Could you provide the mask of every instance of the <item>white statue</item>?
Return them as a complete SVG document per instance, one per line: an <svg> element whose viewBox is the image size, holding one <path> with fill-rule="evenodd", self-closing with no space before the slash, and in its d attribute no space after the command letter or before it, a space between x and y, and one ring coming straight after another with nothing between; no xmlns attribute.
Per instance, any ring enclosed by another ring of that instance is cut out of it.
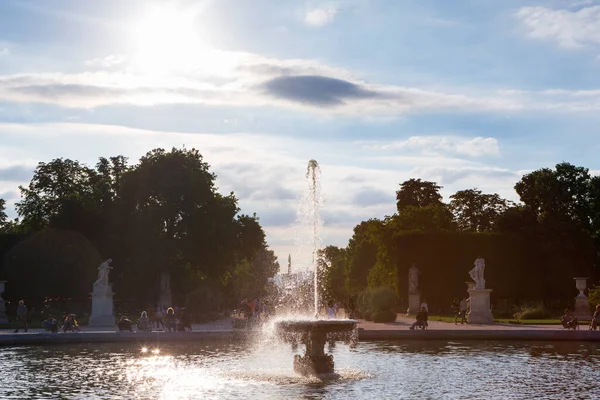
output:
<svg viewBox="0 0 600 400"><path fill-rule="evenodd" d="M484 276L485 264L485 260L480 257L475 260L474 264L474 268L469 271L469 275L475 282L475 289L485 289L485 281Z"/></svg>
<svg viewBox="0 0 600 400"><path fill-rule="evenodd" d="M107 287L109 286L108 278L110 269L112 269L111 265L109 264L113 261L110 258L99 265L98 269L99 273L98 274L98 278L96 282L95 281L94 286L98 286Z"/></svg>
<svg viewBox="0 0 600 400"><path fill-rule="evenodd" d="M409 270L408 278L409 284L409 292L416 292L418 289L418 281L420 273L419 269L418 269L414 263L413 263L410 269Z"/></svg>

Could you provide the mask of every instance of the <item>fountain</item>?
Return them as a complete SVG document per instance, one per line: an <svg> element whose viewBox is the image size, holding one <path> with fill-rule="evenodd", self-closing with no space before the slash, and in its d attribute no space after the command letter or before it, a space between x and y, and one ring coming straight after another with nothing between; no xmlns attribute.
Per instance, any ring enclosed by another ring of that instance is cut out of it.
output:
<svg viewBox="0 0 600 400"><path fill-rule="evenodd" d="M294 360L294 371L303 375L315 375L329 373L333 373L334 369L333 357L324 351L325 343L337 340L351 340L351 333L356 329L357 321L349 319L343 320L334 319L326 320L319 319L319 304L317 251L319 247L319 229L321 222L319 211L321 203L320 192L320 167L316 160L309 160L306 176L308 183L308 190L306 200L308 207L304 215L307 216L312 231L311 242L311 263L313 275L314 313L314 318L281 320L275 323L275 329L279 338L295 347L300 343L305 345L305 356L295 355Z"/></svg>

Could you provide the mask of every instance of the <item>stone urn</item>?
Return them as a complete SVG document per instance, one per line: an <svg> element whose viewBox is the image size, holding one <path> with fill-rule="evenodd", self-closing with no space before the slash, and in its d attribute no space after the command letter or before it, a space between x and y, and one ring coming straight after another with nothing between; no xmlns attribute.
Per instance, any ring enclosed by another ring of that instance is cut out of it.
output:
<svg viewBox="0 0 600 400"><path fill-rule="evenodd" d="M578 296L579 297L587 297L584 295L584 291L587 287L587 286L586 282L588 278L586 277L575 277L574 279L576 282L576 287L579 291L580 292Z"/></svg>
<svg viewBox="0 0 600 400"><path fill-rule="evenodd" d="M574 316L575 316L580 320L588 320L592 317L589 309L589 304L587 296L585 296L584 291L587 287L586 281L589 278L585 277L576 277L574 278L577 290L579 290L579 294L575 298Z"/></svg>

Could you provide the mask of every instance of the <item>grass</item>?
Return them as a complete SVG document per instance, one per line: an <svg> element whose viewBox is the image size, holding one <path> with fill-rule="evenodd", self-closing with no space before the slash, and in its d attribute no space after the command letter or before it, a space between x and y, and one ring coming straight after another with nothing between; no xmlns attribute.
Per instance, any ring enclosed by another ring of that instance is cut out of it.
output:
<svg viewBox="0 0 600 400"><path fill-rule="evenodd" d="M516 324L527 325L555 325L560 324L559 319L532 319L518 320L514 318L495 318L493 322L502 323ZM454 323L456 317L452 316L430 316L427 318L431 321L437 321L450 323Z"/></svg>

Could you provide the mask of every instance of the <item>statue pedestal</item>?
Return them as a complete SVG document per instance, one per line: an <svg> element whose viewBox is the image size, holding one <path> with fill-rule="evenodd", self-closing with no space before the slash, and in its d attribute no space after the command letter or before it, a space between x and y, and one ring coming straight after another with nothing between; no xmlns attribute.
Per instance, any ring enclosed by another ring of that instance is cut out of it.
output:
<svg viewBox="0 0 600 400"><path fill-rule="evenodd" d="M467 315L467 321L471 324L493 324L493 316L490 310L490 297L491 289L473 289L475 288L467 290L470 296L470 310Z"/></svg>
<svg viewBox="0 0 600 400"><path fill-rule="evenodd" d="M421 302L420 301L420 292L416 291L417 292L409 292L408 295L409 313L412 314L416 314L420 309Z"/></svg>
<svg viewBox="0 0 600 400"><path fill-rule="evenodd" d="M94 291L92 294L92 313L89 320L89 327L115 327L115 321L113 313L113 293L110 286L102 288L98 287L94 287Z"/></svg>
<svg viewBox="0 0 600 400"><path fill-rule="evenodd" d="M579 320L591 320L592 314L589 308L589 303L588 298L584 295L580 295L575 298L575 303L573 315Z"/></svg>

